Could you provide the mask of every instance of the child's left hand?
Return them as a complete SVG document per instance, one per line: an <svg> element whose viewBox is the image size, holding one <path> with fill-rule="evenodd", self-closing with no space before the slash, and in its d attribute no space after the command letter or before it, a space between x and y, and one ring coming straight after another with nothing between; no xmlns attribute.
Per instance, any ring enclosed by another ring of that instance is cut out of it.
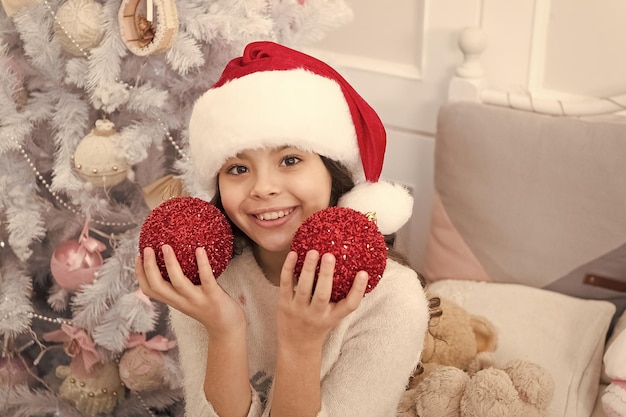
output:
<svg viewBox="0 0 626 417"><path fill-rule="evenodd" d="M368 280L368 274L364 271L358 272L347 297L336 303L330 302L335 265L335 258L333 254L327 253L322 256L317 281L315 281L316 266L320 260L320 255L316 250L307 252L302 270L296 286L293 273L297 258L296 252L290 252L286 259L281 272L280 287L280 296L277 321L279 348L292 348L301 350L308 347L321 349L330 331L345 317L358 308L365 292Z"/></svg>

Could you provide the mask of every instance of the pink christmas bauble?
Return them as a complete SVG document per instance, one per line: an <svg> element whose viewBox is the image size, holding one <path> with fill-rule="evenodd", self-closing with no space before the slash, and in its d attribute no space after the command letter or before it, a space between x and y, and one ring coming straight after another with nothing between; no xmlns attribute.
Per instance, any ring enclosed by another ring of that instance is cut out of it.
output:
<svg viewBox="0 0 626 417"><path fill-rule="evenodd" d="M36 368L33 367L29 370L22 358L17 356L10 358L0 358L0 387L9 386L13 386L23 384L31 385L35 382L35 378L31 373L35 372Z"/></svg>
<svg viewBox="0 0 626 417"><path fill-rule="evenodd" d="M216 278L225 270L232 256L233 246L233 236L231 227L224 214L214 205L198 198L184 196L169 199L152 210L142 225L139 238L139 249L142 257L145 247L150 247L155 250L157 263L164 279L169 280L161 247L166 243L172 247L182 270L185 276L196 285L200 284L200 280L195 253L197 247L202 247L206 250L213 273Z"/></svg>
<svg viewBox="0 0 626 417"><path fill-rule="evenodd" d="M96 250L92 251L88 250L77 241L70 240L63 243L55 250L51 258L50 265L51 272L58 285L67 290L77 290L81 286L93 282L96 273L103 263L102 255Z"/></svg>
<svg viewBox="0 0 626 417"><path fill-rule="evenodd" d="M298 260L294 271L297 278L300 275L306 254L310 250L316 249L320 254L331 253L336 257L335 272L331 297L331 301L336 302L346 297L357 273L362 270L368 272L369 278L366 294L373 290L381 279L386 265L387 253L386 243L376 224L365 215L355 210L344 207L330 207L315 213L304 221L297 231L292 241L291 250L298 252Z"/></svg>

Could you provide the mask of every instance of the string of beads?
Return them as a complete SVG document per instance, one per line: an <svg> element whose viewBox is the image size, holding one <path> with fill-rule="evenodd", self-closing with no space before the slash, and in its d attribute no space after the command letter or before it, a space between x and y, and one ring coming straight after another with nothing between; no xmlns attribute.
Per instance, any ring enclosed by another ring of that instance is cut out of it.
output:
<svg viewBox="0 0 626 417"><path fill-rule="evenodd" d="M66 209L70 211L78 217L82 216L76 207L70 204L63 199L54 191L52 189L50 184L36 167L34 163L21 144L14 138L12 138L18 147L20 152L26 160L28 164L35 174L36 178L42 183L47 190L54 198L54 199ZM102 225L112 227L128 227L134 225L134 222L109 222L96 219L92 219L93 222Z"/></svg>
<svg viewBox="0 0 626 417"><path fill-rule="evenodd" d="M67 30L59 20L56 13L53 9L48 0L43 0L43 3L51 14L56 24L70 41L75 48L78 49L85 59L89 59L91 52L84 49ZM180 157L186 160L188 157L184 153L181 148L172 136L169 130L165 124L161 119L157 118L158 122L164 131L167 139L172 145ZM121 83L127 90L132 90L135 86L116 78L116 82Z"/></svg>
<svg viewBox="0 0 626 417"><path fill-rule="evenodd" d="M67 202L52 189L50 184L40 172L31 158L24 148L15 137L12 137L13 142L17 145L19 151L25 159L39 181L61 206L78 216L81 215L75 206ZM67 37L75 48L79 50L82 56L87 60L91 56L91 52L84 49L66 29L57 17L56 13L48 0L43 0L43 3L51 15L54 19L55 23ZM186 160L188 159L180 146L174 139L166 125L161 119L157 118L159 125L163 128L166 138L180 157ZM57 317L49 317L33 312L27 314L28 318L35 319L50 323L71 325L72 321L68 319ZM135 224L132 222L111 222L94 219L92 221L99 224L107 226L125 227ZM156 417L143 398L138 393L134 393L145 411L152 417ZM116 79L115 81L122 84L127 90L132 90L134 87L126 82ZM0 323L9 319L16 313L10 312L0 318ZM2 247L4 247L5 242L1 241Z"/></svg>
<svg viewBox="0 0 626 417"><path fill-rule="evenodd" d="M16 139L12 138L17 145L20 152L24 157L39 180L58 203L78 216L79 214L78 210L72 205L63 200L56 192L52 191L50 184L46 180L37 168L26 151ZM89 59L91 52L84 49L67 30L59 20L55 11L48 0L43 0L43 3L53 18L56 24L71 42L80 52L85 59ZM174 138L165 124L161 119L157 118L158 123L163 129L168 142L172 145L176 152L182 159L187 160L188 158ZM134 225L134 222L110 222L94 219L93 222L104 226L125 227ZM135 87L126 82L119 80L115 80L120 83L127 89L131 90Z"/></svg>
<svg viewBox="0 0 626 417"><path fill-rule="evenodd" d="M56 317L57 318L52 317L48 317L34 312L27 313L27 318L36 319L51 323L60 324L64 324L71 325L72 321L67 319ZM18 313L12 312L7 312L4 316L0 317L0 322L6 321Z"/></svg>

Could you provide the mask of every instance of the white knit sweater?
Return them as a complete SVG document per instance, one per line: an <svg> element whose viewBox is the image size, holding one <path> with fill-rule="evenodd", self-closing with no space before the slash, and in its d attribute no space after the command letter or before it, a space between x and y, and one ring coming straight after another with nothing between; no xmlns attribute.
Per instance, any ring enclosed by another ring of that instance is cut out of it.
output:
<svg viewBox="0 0 626 417"><path fill-rule="evenodd" d="M324 348L321 372L322 388L322 408L317 417L395 417L397 405L412 372L418 363L423 345L429 315L426 296L414 271L389 259L385 272L377 287L365 296L357 310L342 320L332 332ZM238 301L244 310L248 324L248 348L250 381L253 398L248 417L268 417L271 407L271 389L276 357L276 312L280 288L271 284L263 274L249 249L242 254L234 258L225 272L219 277L218 282L233 299ZM206 364L208 338L205 330L197 321L174 309L170 309L171 324L177 337L183 374L187 417L218 417L203 392Z"/></svg>

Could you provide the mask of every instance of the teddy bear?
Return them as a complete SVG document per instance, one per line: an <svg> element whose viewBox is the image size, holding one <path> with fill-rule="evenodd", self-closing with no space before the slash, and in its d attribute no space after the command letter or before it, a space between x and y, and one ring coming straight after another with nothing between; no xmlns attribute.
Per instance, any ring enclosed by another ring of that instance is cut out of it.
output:
<svg viewBox="0 0 626 417"><path fill-rule="evenodd" d="M602 408L607 417L626 417L626 313L619 321L614 330L614 334L609 341L608 346L604 354L603 360L606 374L611 381L602 394L601 399Z"/></svg>
<svg viewBox="0 0 626 417"><path fill-rule="evenodd" d="M496 366L494 353L497 347L497 333L493 324L485 318L470 314L462 307L449 299L431 294L433 300L438 300L437 310L430 322L422 355L422 366L415 372L399 404L397 417L538 417L547 416L547 409L554 394L554 382L545 369L531 362L513 359L502 366Z"/></svg>

